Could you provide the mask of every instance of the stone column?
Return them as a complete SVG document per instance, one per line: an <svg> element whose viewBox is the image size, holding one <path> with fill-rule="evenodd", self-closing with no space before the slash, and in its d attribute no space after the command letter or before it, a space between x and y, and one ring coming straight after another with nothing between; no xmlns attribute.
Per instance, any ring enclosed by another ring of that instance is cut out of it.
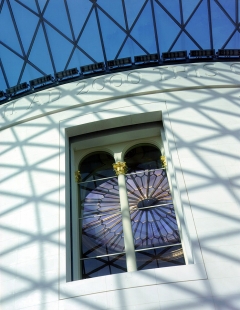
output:
<svg viewBox="0 0 240 310"><path fill-rule="evenodd" d="M124 242L126 254L127 270L128 272L137 271L134 243L132 229L128 200L126 187L125 174L127 171L127 167L125 162L115 162L117 163L113 164L113 168L116 173L118 177L119 193L121 209L122 217L123 230L124 236Z"/></svg>

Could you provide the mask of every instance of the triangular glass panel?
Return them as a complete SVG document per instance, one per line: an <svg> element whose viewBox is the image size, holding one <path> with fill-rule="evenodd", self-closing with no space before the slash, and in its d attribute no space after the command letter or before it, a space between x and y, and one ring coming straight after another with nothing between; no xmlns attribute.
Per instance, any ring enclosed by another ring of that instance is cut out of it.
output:
<svg viewBox="0 0 240 310"><path fill-rule="evenodd" d="M16 2L12 2L12 7L15 18L17 25L24 48L25 52L27 53L30 44L34 34L39 18L34 14L33 14L28 10L21 5Z"/></svg>
<svg viewBox="0 0 240 310"><path fill-rule="evenodd" d="M30 65L28 64L26 64L22 77L20 83L24 82L28 82L33 79L39 78L39 77L43 76L43 74Z"/></svg>
<svg viewBox="0 0 240 310"><path fill-rule="evenodd" d="M155 4L154 8L155 8L156 23L158 31L157 30L158 34L159 47L161 52L167 52L171 46L174 40L180 31L181 29L177 25L163 10L159 5Z"/></svg>
<svg viewBox="0 0 240 310"><path fill-rule="evenodd" d="M29 60L46 74L54 73L53 72L53 70L48 50L44 34L42 28L42 26L40 26L36 37L30 54L29 56Z"/></svg>
<svg viewBox="0 0 240 310"><path fill-rule="evenodd" d="M73 47L74 46L50 26L46 25L47 34L50 42L50 46L56 69L56 71L60 71L64 70Z"/></svg>
<svg viewBox="0 0 240 310"><path fill-rule="evenodd" d="M40 9L42 12L44 8L47 1L48 0L42 0L38 2L39 4ZM30 1L31 1L32 0L30 0ZM49 3L48 2L48 4L49 4ZM47 8L46 7L46 9L47 9Z"/></svg>
<svg viewBox="0 0 240 310"><path fill-rule="evenodd" d="M7 4L7 1L5 1L1 13L0 23L1 35L1 41L17 52L22 55L22 51L19 42L13 23Z"/></svg>
<svg viewBox="0 0 240 310"><path fill-rule="evenodd" d="M24 61L16 55L1 45L0 46L0 53L2 62L4 66L4 68L10 87L15 86L18 82L18 78L20 74Z"/></svg>
<svg viewBox="0 0 240 310"><path fill-rule="evenodd" d="M108 61L114 59L123 41L126 37L126 33L121 30L117 25L104 14L100 11L99 12L99 16L104 43L107 57Z"/></svg>
<svg viewBox="0 0 240 310"><path fill-rule="evenodd" d="M37 5L36 7L36 2L31 0L21 0L17 1L19 2L26 6L32 10L36 12L38 12ZM39 4L43 1L45 0L41 0ZM12 2L11 3L12 5Z"/></svg>
<svg viewBox="0 0 240 310"><path fill-rule="evenodd" d="M109 1L103 0L98 0L97 3L100 7L104 10L119 24L123 27L126 28L124 16L122 4L122 1L120 0ZM98 8L98 12L101 12L100 8L99 10Z"/></svg>
<svg viewBox="0 0 240 310"><path fill-rule="evenodd" d="M90 17L81 37L78 43L79 46L91 57L96 61L99 62L104 61L104 60L101 43L99 33L98 25L96 19L95 11L93 11Z"/></svg>
<svg viewBox="0 0 240 310"><path fill-rule="evenodd" d="M179 0L170 0L172 1L166 0L160 0L159 2L163 5L170 14L180 23L181 23L180 10L179 4Z"/></svg>
<svg viewBox="0 0 240 310"><path fill-rule="evenodd" d="M215 2L212 2L211 5L212 12L214 12L214 14L212 14L212 20L213 38L214 46L216 49L221 48L225 43L234 30L234 26L223 12Z"/></svg>
<svg viewBox="0 0 240 310"><path fill-rule="evenodd" d="M68 1L68 7L70 14L70 16L72 23L73 28L76 40L83 26L91 8L92 8L92 3L89 1L75 0L73 1Z"/></svg>
<svg viewBox="0 0 240 310"><path fill-rule="evenodd" d="M184 23L186 23L187 20L198 4L201 0L190 0L192 1L186 0L182 0L183 14L184 19Z"/></svg>
<svg viewBox="0 0 240 310"><path fill-rule="evenodd" d="M219 3L229 15L232 19L234 22L236 19L236 5L235 1L223 0L218 0Z"/></svg>
<svg viewBox="0 0 240 310"><path fill-rule="evenodd" d="M194 50L199 49L199 47L195 45L193 41L183 32L178 39L171 50L172 51L179 51L186 50L188 51L193 49Z"/></svg>
<svg viewBox="0 0 240 310"><path fill-rule="evenodd" d="M130 57L133 59L134 59L134 56L140 55L144 55L145 53L132 39L128 38L126 42L120 52L117 58L121 58Z"/></svg>
<svg viewBox="0 0 240 310"><path fill-rule="evenodd" d="M70 38L72 41L72 36L66 11L65 5L63 0L51 0L48 5L44 15L44 18L48 20L51 24L57 28L64 34ZM57 8L57 14L55 13Z"/></svg>
<svg viewBox="0 0 240 310"><path fill-rule="evenodd" d="M5 90L7 87L3 73L0 67L0 91L5 91Z"/></svg>
<svg viewBox="0 0 240 310"><path fill-rule="evenodd" d="M203 49L210 49L211 47L209 29L209 24L208 15L206 14L207 10L207 5L206 1L203 1L199 7L196 12L190 20L186 27L186 29L190 35L194 38L201 47Z"/></svg>
<svg viewBox="0 0 240 310"><path fill-rule="evenodd" d="M157 51L156 43L153 24L151 6L150 2L148 2L143 11L143 12L139 18L132 31L131 30L131 34L148 53L156 53Z"/></svg>
<svg viewBox="0 0 240 310"><path fill-rule="evenodd" d="M125 1L126 13L128 22L128 26L130 29L133 23L134 23L135 19L137 16L142 7L147 0L135 0L131 1Z"/></svg>
<svg viewBox="0 0 240 310"><path fill-rule="evenodd" d="M225 48L230 49L237 49L235 48L239 47L240 43L240 34L237 30L229 42L226 46Z"/></svg>
<svg viewBox="0 0 240 310"><path fill-rule="evenodd" d="M66 69L75 68L76 66L79 71L79 67L82 66L87 65L92 63L93 62L78 49L76 48L67 67Z"/></svg>

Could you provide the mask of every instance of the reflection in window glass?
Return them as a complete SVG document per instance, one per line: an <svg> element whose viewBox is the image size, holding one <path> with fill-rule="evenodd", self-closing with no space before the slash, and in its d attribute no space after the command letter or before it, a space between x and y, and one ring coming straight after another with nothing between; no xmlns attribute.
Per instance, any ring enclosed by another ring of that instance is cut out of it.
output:
<svg viewBox="0 0 240 310"><path fill-rule="evenodd" d="M113 161L114 163L114 159L108 154L104 152L101 152L90 155L82 161L80 168L82 180L83 182L86 181L95 180L109 177L114 176L114 172L112 166Z"/></svg>
<svg viewBox="0 0 240 310"><path fill-rule="evenodd" d="M126 176L126 180L131 216L135 247L136 249L141 248L154 247L167 244L178 243L180 240L172 199L165 169L157 169L150 171L146 170L142 172L131 174Z"/></svg>
<svg viewBox="0 0 240 310"><path fill-rule="evenodd" d="M81 164L80 169L82 177L82 181L79 185L80 200L79 215L79 227L81 232L80 239L80 262L82 278L88 278L122 272L126 271L126 264L124 250L124 244L122 222L117 177L113 177L114 173L112 165L114 163L114 159L106 153L102 152L88 156ZM119 255L110 255L115 253Z"/></svg>
<svg viewBox="0 0 240 310"><path fill-rule="evenodd" d="M82 268L82 279L92 278L95 277L121 273L127 271L126 266L126 259L125 254L120 254L118 255L112 255L98 258L81 260Z"/></svg>
<svg viewBox="0 0 240 310"><path fill-rule="evenodd" d="M126 184L128 196L134 241L136 252L136 258L138 270L170 266L170 265L185 264L181 243L176 217L169 185L165 168L163 168L160 159L161 153L156 147L149 145L142 145L134 148L127 152L125 159L129 168L129 173L126 177ZM177 245L180 252L182 253L179 259L174 258L169 254L176 248L172 245ZM165 252L168 253L168 260L164 259ZM144 251L139 252L139 249L144 249Z"/></svg>
<svg viewBox="0 0 240 310"><path fill-rule="evenodd" d="M155 147L151 145L140 145L132 149L126 154L124 159L128 167L128 173L135 172L148 169L148 170L155 169L163 167L162 166L160 159L161 154L159 150Z"/></svg>
<svg viewBox="0 0 240 310"><path fill-rule="evenodd" d="M125 177L126 183L126 190L128 197L130 217L133 233L137 266L138 270L180 265L185 264L177 222L171 194L165 168L162 167L160 159L161 153L156 147L149 145L142 145L130 150L125 157L129 170ZM110 155L102 153L92 154L83 161L80 166L82 181L79 185L80 200L79 215L79 227L81 232L80 241L80 262L82 278L88 278L122 272L126 271L126 261L119 191L118 178L114 174L112 165L114 161Z"/></svg>
<svg viewBox="0 0 240 310"><path fill-rule="evenodd" d="M177 245L177 246L166 247L162 248L149 249L142 251L137 251L136 254L136 259L138 271L139 270L166 267L181 265L185 264L182 247L181 245Z"/></svg>
<svg viewBox="0 0 240 310"><path fill-rule="evenodd" d="M80 209L80 218L92 215L100 215L104 213L111 213L120 212L120 204L118 188L118 182L117 177L113 177L115 178L110 178L102 180L87 182L82 182L80 185L80 196L81 200Z"/></svg>

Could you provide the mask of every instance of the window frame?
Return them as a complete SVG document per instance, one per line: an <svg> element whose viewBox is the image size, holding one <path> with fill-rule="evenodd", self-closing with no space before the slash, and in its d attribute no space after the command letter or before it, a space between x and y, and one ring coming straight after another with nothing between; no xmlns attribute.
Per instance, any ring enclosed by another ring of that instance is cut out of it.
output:
<svg viewBox="0 0 240 310"><path fill-rule="evenodd" d="M155 123L146 124L146 126L141 125L141 129L139 126L131 126L132 128L127 127L124 132L127 132L130 138L133 134L138 136L139 131L143 132L144 130L148 132L149 137L131 140L126 142L114 143L110 145L107 143L98 147L94 147L85 149L82 147L80 151L74 151L74 163L70 163L74 166L75 171L78 171L80 165L83 160L89 156L100 152L104 152L112 156L113 162L125 161L125 155L133 148L139 145L149 145L153 146L160 151L163 156L165 154L161 137L160 132L162 126L160 122ZM72 274L72 280L81 280L81 273L79 261L81 258L79 245L80 245L79 239L81 235L81 232L79 228L79 220L74 223L74 219L80 217L72 215L72 223L77 227L74 227L74 231L77 232L77 237L72 235L72 240L77 243L72 244L72 249L71 253L74 257L73 261L77 264L72 266L73 273ZM79 205L80 201L79 192L79 188L74 186L71 194L72 196L72 200ZM176 213L176 219L180 235L180 239L182 234L179 218ZM171 193L172 191L171 181L169 178L168 172L168 168L166 168L166 172L169 186ZM158 132L158 136L150 136L154 126L156 129L154 127L154 133ZM110 138L111 134L111 130L110 130L107 137ZM79 142L81 145L81 136L79 136ZM72 175L70 180L74 180L74 175ZM186 255L184 254L185 261L187 261ZM101 136L101 131L99 134L99 139ZM139 248L137 251L135 248L135 252L140 251ZM77 210L73 211L78 214ZM148 127L152 127L150 131ZM175 205L173 196L173 204ZM126 185L125 186L125 190L127 190ZM72 205L71 208L75 208ZM113 175L114 177L114 170Z"/></svg>
<svg viewBox="0 0 240 310"><path fill-rule="evenodd" d="M60 208L60 243L59 247L60 261L60 270L59 274L60 280L60 299L117 289L149 285L149 282L139 281L139 277L143 278L147 274L151 275L151 284L161 284L165 283L192 280L206 279L207 277L201 254L190 206L187 198L187 192L178 157L170 121L169 123L165 102L154 102L150 103L141 104L141 109L128 103L130 107L127 112L120 108L114 110L114 114L109 111L101 111L78 117L72 118L68 120L60 121L59 132L60 160L60 207L62 203L65 208ZM180 227L184 226L185 232L181 238L185 254L187 253L186 265L167 268L162 268L131 272L131 277L134 281L128 281L129 278L128 273L125 273L70 282L69 272L70 264L69 252L71 248L69 242L70 229L69 208L71 198L70 171L69 162L75 159L69 153L69 138L78 134L89 133L95 131L120 127L126 125L139 124L151 121L159 121L163 120L163 127L161 131L165 154L168 164L168 172L169 182L172 188L175 210L178 215L180 223Z"/></svg>

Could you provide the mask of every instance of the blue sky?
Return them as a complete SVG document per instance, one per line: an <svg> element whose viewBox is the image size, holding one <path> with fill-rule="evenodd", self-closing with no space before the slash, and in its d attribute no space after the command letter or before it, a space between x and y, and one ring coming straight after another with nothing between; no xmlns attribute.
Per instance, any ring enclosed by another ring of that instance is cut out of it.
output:
<svg viewBox="0 0 240 310"><path fill-rule="evenodd" d="M146 54L169 51L199 49L240 48L239 18L240 8L240 0L124 0L97 0L96 4L89 0L31 0L0 0L0 54L1 58L0 67L0 90L37 78L43 75L50 74L67 69L104 61L119 58Z"/></svg>

